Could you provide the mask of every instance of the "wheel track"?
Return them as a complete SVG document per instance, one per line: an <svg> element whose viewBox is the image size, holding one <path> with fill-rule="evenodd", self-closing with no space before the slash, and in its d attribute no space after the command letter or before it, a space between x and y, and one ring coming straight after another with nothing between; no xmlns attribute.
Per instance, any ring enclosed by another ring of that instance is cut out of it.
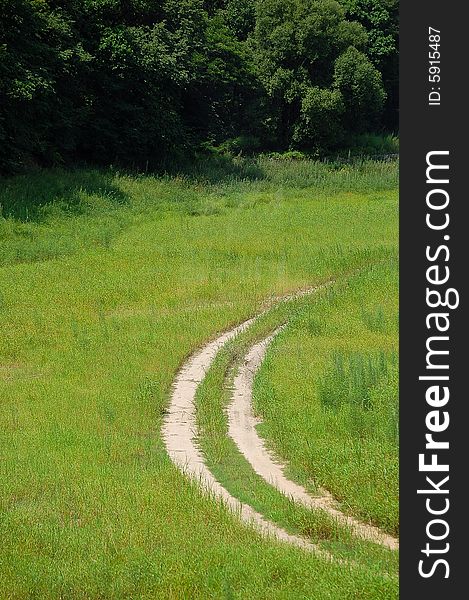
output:
<svg viewBox="0 0 469 600"><path fill-rule="evenodd" d="M231 495L229 491L216 480L206 464L202 453L196 444L197 436L195 397L198 388L219 351L231 340L247 329L269 309L265 309L260 313L221 335L191 355L182 366L175 378L169 406L163 422L162 437L170 459L186 475L197 482L208 493L221 500L245 522L264 535L316 553L327 559L333 559L332 555L306 539L288 532L265 518L250 506ZM238 447L256 471L269 483L294 500L310 508L325 510L342 524L347 525L360 537L379 543L394 549L398 547L398 541L372 526L361 523L342 513L336 508L333 498L326 491L319 497L311 497L302 486L288 480L284 475L282 465L274 460L267 451L255 428L257 423L251 409L252 383L255 372L260 365L270 342L283 326L251 348L235 379L232 402L228 410L230 433ZM273 297L272 303L283 302L311 294L333 282L324 284L281 297ZM249 439L253 443L257 436L256 445L261 448L262 466L248 453ZM249 435L243 442L235 431L237 421L248 425ZM238 400L243 406L240 413ZM237 397L242 385L242 394Z"/></svg>
<svg viewBox="0 0 469 600"><path fill-rule="evenodd" d="M197 430L196 424L195 397L197 389L220 349L230 340L250 326L256 319L250 319L222 335L191 356L183 365L175 380L169 408L164 421L162 432L165 445L170 458L179 469L191 478L195 480L209 493L222 500L226 505L239 514L242 520L252 526L263 534L311 551L317 552L329 558L329 554L319 549L316 545L298 536L292 535L266 519L249 505L241 502L233 496L216 480L204 461L203 455L196 444Z"/></svg>
<svg viewBox="0 0 469 600"><path fill-rule="evenodd" d="M260 421L255 417L252 407L253 381L256 373L263 361L269 345L275 337L286 326L281 326L271 334L251 347L244 357L235 377L230 403L228 407L228 432L239 450L250 464L255 472L284 495L310 509L319 509L325 511L341 525L349 527L356 536L382 545L394 550L398 550L399 544L397 539L383 532L377 527L363 523L356 519L341 512L333 496L325 490L320 490L318 495L313 496L308 493L304 487L289 479L285 475L285 466L267 450L263 439L259 435L256 428Z"/></svg>

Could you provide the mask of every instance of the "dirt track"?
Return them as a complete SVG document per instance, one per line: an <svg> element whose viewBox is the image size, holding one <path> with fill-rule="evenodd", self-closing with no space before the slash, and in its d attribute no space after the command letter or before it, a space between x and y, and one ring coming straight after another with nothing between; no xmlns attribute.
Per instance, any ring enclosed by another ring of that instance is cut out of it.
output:
<svg viewBox="0 0 469 600"><path fill-rule="evenodd" d="M333 497L325 490L321 490L320 495L312 496L300 485L288 479L284 473L284 466L270 454L257 432L256 427L259 423L253 412L252 405L253 382L255 375L265 356L269 344L282 328L279 328L265 339L251 347L242 362L235 377L230 406L228 407L229 433L240 451L250 463L255 472L285 495L309 508L316 509L322 509L336 519L340 524L349 526L356 535L394 549L398 548L399 544L397 539L384 533L374 526L362 523L340 511Z"/></svg>
<svg viewBox="0 0 469 600"><path fill-rule="evenodd" d="M241 516L242 520L253 526L263 534L273 536L280 540L291 543L297 546L326 555L324 551L319 551L315 545L301 537L292 535L274 524L266 520L250 506L241 502L235 498L215 479L205 463L202 454L195 444L196 434L195 397L197 388L214 359L217 353L228 341L247 328L254 320L250 319L239 326L222 335L191 356L185 363L176 377L170 404L164 423L162 432L164 442L171 460L186 474L200 483L206 490L222 500Z"/></svg>
<svg viewBox="0 0 469 600"><path fill-rule="evenodd" d="M174 464L187 475L195 480L209 493L222 500L246 522L253 526L262 533L328 557L331 556L306 539L291 534L266 519L251 507L235 498L216 480L204 461L204 457L196 443L197 435L195 397L197 389L221 348L229 341L248 328L265 311L227 332L194 353L183 365L174 381L170 404L163 423L162 434L167 451ZM269 344L282 327L248 350L235 377L231 403L228 408L229 434L256 472L285 495L311 509L320 509L327 512L343 525L349 526L357 536L394 549L399 548L398 540L384 533L374 526L362 523L340 511L335 501L327 491L322 490L320 496L312 496L301 486L285 477L283 466L270 455L256 430L257 421L252 411L252 386L255 373L262 362ZM274 299L274 301L285 301L314 292L319 288L310 288L296 294Z"/></svg>

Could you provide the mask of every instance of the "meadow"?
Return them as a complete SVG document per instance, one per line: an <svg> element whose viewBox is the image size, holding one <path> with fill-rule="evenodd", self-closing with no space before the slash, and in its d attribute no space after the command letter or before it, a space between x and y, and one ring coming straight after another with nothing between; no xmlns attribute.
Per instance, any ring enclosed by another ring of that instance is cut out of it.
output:
<svg viewBox="0 0 469 600"><path fill-rule="evenodd" d="M218 333L258 312L272 297L333 279L331 292L271 310L249 335L261 335L287 316L290 324L274 343L256 380L255 403L264 420L263 434L275 450L289 462L293 475L308 484L328 487L349 511L396 533L396 351L397 162L323 162L263 159L206 161L161 175L122 173L116 170L48 170L0 180L0 453L0 597L8 599L247 598L381 599L397 597L396 560L389 552L353 540L322 516L307 514L254 482L253 492L243 485L252 477L246 467L232 487L240 495L252 494L260 509L292 529L322 542L340 557L353 556L355 562L345 565L261 537L183 476L169 460L159 434L174 376L187 355ZM209 375L199 397L203 450L225 480L233 479L224 457L240 462L223 440L223 361L230 362L229 348Z"/></svg>
<svg viewBox="0 0 469 600"><path fill-rule="evenodd" d="M398 274L396 261L390 260L356 274L295 314L288 329L278 336L263 364L255 383L254 404L263 419L262 431L288 463L296 476L312 489L323 486L341 501L345 510L377 525L392 534L398 535L398 462L399 422L397 340L398 328Z"/></svg>

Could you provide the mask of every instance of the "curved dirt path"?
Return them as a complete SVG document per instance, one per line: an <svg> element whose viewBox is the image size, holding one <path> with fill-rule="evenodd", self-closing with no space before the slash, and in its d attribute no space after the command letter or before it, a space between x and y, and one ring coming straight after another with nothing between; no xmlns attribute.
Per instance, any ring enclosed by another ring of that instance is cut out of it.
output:
<svg viewBox="0 0 469 600"><path fill-rule="evenodd" d="M321 285L301 290L283 297L272 297L267 308L254 317L233 328L191 355L182 366L175 379L169 406L163 422L162 437L170 459L181 471L199 483L206 491L222 501L235 512L239 514L240 518L263 534L316 553L329 560L333 560L332 554L320 549L313 543L299 536L290 534L284 529L269 521L247 504L243 503L229 493L215 478L205 463L203 455L196 444L197 434L195 399L196 391L219 351L226 343L248 328L276 302L287 301L313 293L329 285L332 281ZM284 480L288 483L284 493L307 506L326 510L344 524L349 525L358 535L394 549L399 546L396 539L386 535L376 528L360 523L345 515L335 508L332 496L326 492L318 498L313 498L300 486L286 479L283 474L283 467L271 458L257 434L255 427L258 423L252 413L251 402L253 377L265 354L268 345L283 326L251 349L246 358L250 367L246 370L246 365L242 366L238 374L243 380L242 386L250 385L250 395L243 394L244 400L248 399L248 406L229 420L240 422L244 418L253 419L249 429L257 436L261 447L264 464L260 472L255 469L262 477L282 491L277 482ZM246 458L252 463L247 454Z"/></svg>
<svg viewBox="0 0 469 600"><path fill-rule="evenodd" d="M312 496L300 485L288 479L284 473L284 465L275 460L265 446L264 442L257 433L256 426L261 422L254 415L252 407L252 394L254 377L264 358L268 347L273 339L285 326L279 328L260 342L252 346L244 358L236 374L228 412L229 434L241 452L251 465L256 473L286 496L312 509L320 509L326 512L336 519L338 523L349 527L357 536L380 544L394 550L399 548L399 543L397 539L383 532L378 528L361 522L341 512L335 500L329 492L321 490L319 496Z"/></svg>
<svg viewBox="0 0 469 600"><path fill-rule="evenodd" d="M224 501L226 505L239 514L243 521L253 526L264 535L272 536L280 540L319 554L324 557L331 558L329 554L303 538L291 534L267 520L250 506L241 502L230 494L214 477L204 462L203 456L196 444L197 433L195 407L195 397L196 391L219 350L229 341L252 324L255 319L250 319L222 335L188 358L180 370L175 380L169 408L164 420L162 435L168 454L175 465L186 474L200 483L207 492Z"/></svg>

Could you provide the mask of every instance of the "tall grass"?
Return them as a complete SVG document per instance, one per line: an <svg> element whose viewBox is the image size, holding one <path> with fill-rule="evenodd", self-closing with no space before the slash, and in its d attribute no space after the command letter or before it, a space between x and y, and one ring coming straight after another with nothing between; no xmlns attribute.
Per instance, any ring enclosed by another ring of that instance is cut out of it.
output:
<svg viewBox="0 0 469 600"><path fill-rule="evenodd" d="M390 367L395 368L397 364L397 357L395 353L387 354L382 351L376 354L366 354L362 352L356 352L348 354L339 351L333 353L332 364L318 382L318 397L325 408L337 409L344 405L348 404L364 410L373 409L372 394L373 390L379 382L388 377L390 371Z"/></svg>
<svg viewBox="0 0 469 600"><path fill-rule="evenodd" d="M317 162L308 160L281 162L265 157L254 159L212 157L190 163L160 174L139 174L123 173L113 170L83 170L65 171L59 169L0 179L0 264L48 259L72 254L88 248L108 248L123 231L151 215L154 219L177 213L194 217L216 215L241 207L253 208L259 205L276 203L290 199L307 201L325 199L338 194L367 194L378 200L386 194L391 194L397 183L396 163L369 161L358 161L352 165Z"/></svg>

